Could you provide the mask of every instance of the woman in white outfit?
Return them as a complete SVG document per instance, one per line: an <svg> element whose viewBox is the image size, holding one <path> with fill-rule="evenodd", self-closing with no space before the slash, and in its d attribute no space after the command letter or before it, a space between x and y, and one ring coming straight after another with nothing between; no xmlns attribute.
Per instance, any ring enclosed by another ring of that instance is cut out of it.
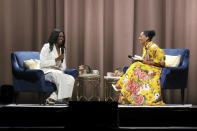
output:
<svg viewBox="0 0 197 131"><path fill-rule="evenodd" d="M49 104L55 104L56 101L64 101L67 97L67 99L71 99L75 80L73 76L63 73L66 68L66 61L65 48L64 43L65 45L65 39L64 32L58 29L54 29L49 38L48 43L45 43L41 50L40 57L40 66L41 68L44 72L46 81L49 81L55 84L57 88L57 90L50 95L46 100L46 103Z"/></svg>

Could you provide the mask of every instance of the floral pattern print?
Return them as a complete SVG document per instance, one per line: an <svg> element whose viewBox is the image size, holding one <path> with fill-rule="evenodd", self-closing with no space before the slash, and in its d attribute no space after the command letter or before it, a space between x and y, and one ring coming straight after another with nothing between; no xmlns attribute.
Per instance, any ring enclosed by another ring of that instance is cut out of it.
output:
<svg viewBox="0 0 197 131"><path fill-rule="evenodd" d="M162 70L162 68L160 67L144 64L141 62L135 62L129 67L127 71L120 79L117 83L121 86L121 91L119 99L119 103L123 104L142 105L152 105L150 106L157 105L165 105L165 104L161 99L160 75ZM151 42L146 43L146 44L143 48L143 59L147 60L148 61L152 61L163 66L165 66L165 54L163 50L159 48L156 44L151 41Z"/></svg>

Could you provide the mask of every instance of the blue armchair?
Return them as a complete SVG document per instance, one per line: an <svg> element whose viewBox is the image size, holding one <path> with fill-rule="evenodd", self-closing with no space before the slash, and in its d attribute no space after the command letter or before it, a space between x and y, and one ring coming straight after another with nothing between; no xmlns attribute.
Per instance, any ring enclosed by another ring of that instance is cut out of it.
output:
<svg viewBox="0 0 197 131"><path fill-rule="evenodd" d="M161 76L161 85L162 89L181 89L181 101L183 105L184 103L184 89L187 88L188 76L189 63L189 59L190 51L187 49L163 49L166 55L172 55L176 56L177 55L181 55L180 65L177 67L165 67L162 69ZM126 66L123 69L124 74L130 66Z"/></svg>
<svg viewBox="0 0 197 131"><path fill-rule="evenodd" d="M44 72L42 70L36 69L28 69L24 68L23 62L26 60L31 59L40 59L40 54L39 52L29 51L17 51L11 53L12 72L13 80L13 84L15 92L15 102L17 105L16 97L19 92L35 92L39 93L40 104L44 103L44 94L46 93L50 93L56 90L56 88L55 84L45 80ZM70 70L65 70L64 72L71 75L75 78L78 76L78 71L75 69L68 69Z"/></svg>

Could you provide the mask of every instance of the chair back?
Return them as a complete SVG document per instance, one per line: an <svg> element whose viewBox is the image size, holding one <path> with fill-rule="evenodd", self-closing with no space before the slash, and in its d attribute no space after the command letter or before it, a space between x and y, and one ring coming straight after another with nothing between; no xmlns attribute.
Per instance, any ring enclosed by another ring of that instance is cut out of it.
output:
<svg viewBox="0 0 197 131"><path fill-rule="evenodd" d="M26 60L32 59L36 59L40 60L40 52L30 51L14 51L16 52L12 52L11 55L11 61L13 70L21 69L25 69L24 68L23 62Z"/></svg>
<svg viewBox="0 0 197 131"><path fill-rule="evenodd" d="M190 52L189 49L163 49L165 53L165 55L173 55L174 56L181 55L181 58L179 66L184 66L188 67L189 65L189 56Z"/></svg>

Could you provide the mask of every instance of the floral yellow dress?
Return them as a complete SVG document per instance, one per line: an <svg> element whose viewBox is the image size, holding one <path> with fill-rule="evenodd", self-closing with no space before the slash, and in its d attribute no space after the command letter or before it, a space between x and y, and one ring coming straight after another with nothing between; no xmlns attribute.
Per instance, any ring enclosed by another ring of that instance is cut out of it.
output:
<svg viewBox="0 0 197 131"><path fill-rule="evenodd" d="M162 68L160 67L144 64L141 62L135 62L129 67L127 71L120 79L117 83L121 86L121 91L119 99L119 103L123 104L142 105L165 105L161 98L160 73L161 75ZM144 47L143 48L143 59L148 61L152 61L163 66L165 66L165 54L163 50L159 48L156 44L151 41L151 42L146 43Z"/></svg>

